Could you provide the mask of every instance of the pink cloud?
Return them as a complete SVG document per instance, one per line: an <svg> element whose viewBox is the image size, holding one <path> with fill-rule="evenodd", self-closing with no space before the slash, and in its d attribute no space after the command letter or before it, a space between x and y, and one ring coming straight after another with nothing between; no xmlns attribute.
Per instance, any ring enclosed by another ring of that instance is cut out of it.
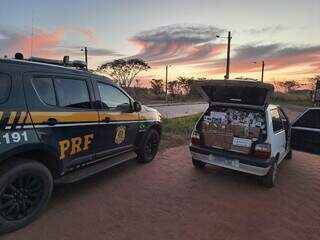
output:
<svg viewBox="0 0 320 240"><path fill-rule="evenodd" d="M266 65L266 70L268 71L285 70L290 67L305 67L310 68L304 72L305 74L316 73L320 70L320 46L310 47L300 47L282 48L273 44L274 48L269 48L263 47L267 50L264 53L261 49L257 49L253 46L247 46L248 49L242 50L244 47L239 47L231 57L231 73L247 73L259 71L261 70L261 61L264 60ZM223 74L225 71L226 59L219 59L217 60L212 60L199 66L199 68L206 69L210 69L211 74ZM257 61L257 64L252 63Z"/></svg>
<svg viewBox="0 0 320 240"><path fill-rule="evenodd" d="M92 45L97 43L97 39L93 31L87 29L75 28L60 27L52 31L45 31L38 29L34 30L33 37L31 34L16 30L0 29L0 34L4 35L4 39L0 40L0 44L5 47L1 48L5 50L5 54L12 56L17 52L21 52L27 57L31 55L31 48L32 50L32 55L41 57L50 58L61 58L65 54L77 55L80 50L79 45L83 45L81 43L77 46L66 48L68 47L63 47L65 38L70 34L77 34L83 37L88 45ZM93 48L93 52L94 52L100 55L113 52L106 49Z"/></svg>

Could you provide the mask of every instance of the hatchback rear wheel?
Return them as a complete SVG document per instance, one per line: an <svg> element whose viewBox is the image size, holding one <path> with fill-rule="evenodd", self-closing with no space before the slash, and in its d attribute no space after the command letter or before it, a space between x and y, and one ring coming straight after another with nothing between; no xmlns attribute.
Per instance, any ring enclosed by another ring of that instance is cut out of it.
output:
<svg viewBox="0 0 320 240"><path fill-rule="evenodd" d="M261 177L261 181L262 185L268 188L272 188L275 184L277 176L277 174L278 166L277 161L274 161L272 165L267 174L267 175Z"/></svg>
<svg viewBox="0 0 320 240"><path fill-rule="evenodd" d="M193 162L194 167L200 169L205 167L206 163L195 159L192 159L192 164Z"/></svg>

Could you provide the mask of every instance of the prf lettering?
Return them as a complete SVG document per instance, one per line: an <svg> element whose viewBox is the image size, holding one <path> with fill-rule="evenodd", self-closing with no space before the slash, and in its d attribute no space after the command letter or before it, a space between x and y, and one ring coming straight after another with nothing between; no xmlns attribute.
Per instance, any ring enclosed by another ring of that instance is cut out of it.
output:
<svg viewBox="0 0 320 240"><path fill-rule="evenodd" d="M68 154L70 155L74 155L82 151L84 151L88 150L91 143L94 138L94 134L89 134L82 137L76 137L59 141L60 151L60 160L63 160Z"/></svg>

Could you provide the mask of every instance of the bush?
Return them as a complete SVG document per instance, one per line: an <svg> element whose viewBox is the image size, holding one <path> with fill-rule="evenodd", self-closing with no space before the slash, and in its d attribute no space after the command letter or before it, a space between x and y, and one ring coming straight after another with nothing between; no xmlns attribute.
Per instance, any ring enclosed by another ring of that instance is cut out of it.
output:
<svg viewBox="0 0 320 240"><path fill-rule="evenodd" d="M272 102L277 103L289 103L299 105L305 105L309 106L312 105L312 94L309 92L311 91L291 91L290 93L276 92L275 93L272 99Z"/></svg>

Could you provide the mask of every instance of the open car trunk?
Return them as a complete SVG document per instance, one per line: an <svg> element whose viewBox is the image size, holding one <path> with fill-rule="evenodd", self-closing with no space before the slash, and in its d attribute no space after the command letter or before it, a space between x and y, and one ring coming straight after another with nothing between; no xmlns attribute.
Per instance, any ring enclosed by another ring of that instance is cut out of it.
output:
<svg viewBox="0 0 320 240"><path fill-rule="evenodd" d="M274 90L273 85L262 83L255 81L233 80L207 80L196 82L197 91L208 101L210 105L200 122L198 129L201 128L202 140L204 145L212 147L245 154L250 154L254 151L256 143L262 143L266 140L267 134L265 114L265 110L269 103L270 98Z"/></svg>
<svg viewBox="0 0 320 240"><path fill-rule="evenodd" d="M271 97L274 91L273 85L259 82L255 81L241 80L204 80L202 81L196 81L196 87L201 96L211 104L209 105L223 105L238 106L255 109L266 109L269 103Z"/></svg>
<svg viewBox="0 0 320 240"><path fill-rule="evenodd" d="M202 143L207 146L245 154L251 154L255 146L255 144L264 142L267 136L265 115L264 111L260 110L244 109L245 108L233 107L213 106L208 109L199 123L198 130L199 128L202 138Z"/></svg>

